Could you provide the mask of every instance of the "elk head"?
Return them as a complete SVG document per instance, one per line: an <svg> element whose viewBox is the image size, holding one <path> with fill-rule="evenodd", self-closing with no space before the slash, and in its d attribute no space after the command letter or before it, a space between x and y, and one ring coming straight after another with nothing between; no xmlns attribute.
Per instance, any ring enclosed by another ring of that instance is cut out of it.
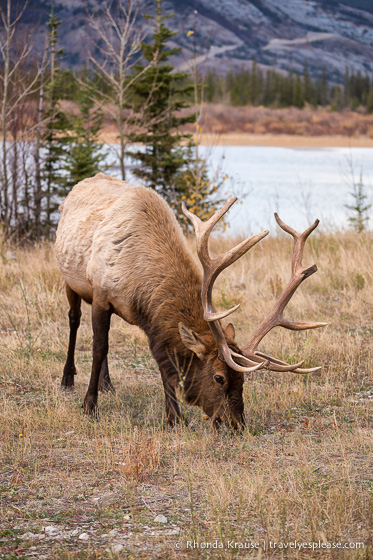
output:
<svg viewBox="0 0 373 560"><path fill-rule="evenodd" d="M290 364L259 351L258 346L261 341L270 330L277 326L293 330L302 330L323 327L328 323L301 323L286 320L283 314L286 306L300 284L317 270L316 264L307 268L302 265L303 250L307 239L319 223L319 219L301 234L283 223L275 212L275 217L279 226L293 237L294 241L291 278L276 302L272 310L249 337L248 343L240 350L234 340L234 327L230 324L224 331L220 321L238 309L239 305L222 312L216 312L212 300L212 292L214 283L219 274L270 233L266 231L248 238L229 251L212 259L209 254L208 243L212 229L238 198L235 197L228 201L223 208L205 222L189 211L183 202L182 208L185 215L193 224L196 235L197 253L203 268L202 295L203 316L210 329L217 351L211 352L208 342L204 337L180 324L179 328L181 337L185 345L198 356L203 364L201 374L203 379L207 379L211 387L204 387L202 401L198 402L206 414L218 425L221 421L228 422L234 428L244 426L243 384L244 374L261 369L276 372L292 372L298 374L307 374L320 370L321 366L302 370L303 361L295 364Z"/></svg>

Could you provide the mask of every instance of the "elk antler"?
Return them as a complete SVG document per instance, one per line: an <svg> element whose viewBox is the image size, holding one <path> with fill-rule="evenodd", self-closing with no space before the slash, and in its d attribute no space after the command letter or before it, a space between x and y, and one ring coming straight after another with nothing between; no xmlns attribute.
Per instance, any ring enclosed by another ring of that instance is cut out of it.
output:
<svg viewBox="0 0 373 560"><path fill-rule="evenodd" d="M269 233L265 231L241 242L235 247L212 260L209 254L208 245L209 236L214 226L236 201L237 197L229 200L222 209L221 209L208 220L204 222L188 210L183 201L182 209L185 216L188 217L193 224L196 235L197 253L203 267L204 273L202 285L202 302L204 314L204 318L208 323L214 339L217 345L220 359L224 361L231 368L236 371L244 373L254 371L264 366L269 363L267 358L260 360L256 354L253 355L254 359L237 354L229 348L227 343L219 320L226 317L238 309L239 304L230 309L216 314L212 300L212 291L214 283L219 273L233 263ZM233 358L240 361L242 366L237 363Z"/></svg>
<svg viewBox="0 0 373 560"><path fill-rule="evenodd" d="M287 363L257 351L258 345L270 330L277 326L281 326L288 329L295 330L301 330L317 328L326 326L328 323L315 322L313 323L303 323L291 321L284 318L283 314L286 306L300 284L307 278L317 271L316 265L307 268L302 265L302 259L304 247L307 239L319 224L319 219L311 226L301 234L288 226L280 220L279 216L275 212L275 217L278 224L283 230L291 235L294 239L294 245L292 261L292 272L291 277L287 285L276 302L271 312L262 322L252 334L246 346L242 349L242 353L248 358L254 361L263 359L267 359L271 363L265 367L272 371L290 371L304 374L318 371L322 367L318 367L307 369L299 369L303 362L291 365Z"/></svg>

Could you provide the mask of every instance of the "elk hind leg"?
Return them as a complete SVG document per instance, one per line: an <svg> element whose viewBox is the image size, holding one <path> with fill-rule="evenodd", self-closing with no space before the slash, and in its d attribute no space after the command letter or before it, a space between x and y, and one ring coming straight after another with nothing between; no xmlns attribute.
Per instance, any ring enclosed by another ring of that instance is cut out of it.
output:
<svg viewBox="0 0 373 560"><path fill-rule="evenodd" d="M93 357L91 375L86 395L84 400L83 407L85 413L93 416L97 416L97 407L98 393L100 374L107 356L109 345L108 340L112 310L110 305L103 304L93 301L92 306L93 347Z"/></svg>
<svg viewBox="0 0 373 560"><path fill-rule="evenodd" d="M74 377L77 373L74 359L76 342L77 332L80 324L81 312L81 297L66 284L66 293L70 307L69 314L68 312L70 330L68 351L61 384L61 389L64 390L74 387Z"/></svg>

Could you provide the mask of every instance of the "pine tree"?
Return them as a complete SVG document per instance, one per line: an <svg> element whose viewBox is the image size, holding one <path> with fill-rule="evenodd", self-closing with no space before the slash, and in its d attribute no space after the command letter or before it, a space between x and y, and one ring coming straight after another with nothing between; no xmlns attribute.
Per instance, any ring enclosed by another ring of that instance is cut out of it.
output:
<svg viewBox="0 0 373 560"><path fill-rule="evenodd" d="M180 195L177 191L177 179L181 170L186 167L187 157L185 149L180 145L184 142L190 140L190 135L180 132L180 127L188 122L193 122L195 115L183 116L178 116L179 111L191 105L189 100L193 86L187 83L187 74L182 72L174 72L173 66L167 61L171 56L179 52L179 48L167 48L167 43L176 34L163 23L170 17L162 14L160 0L158 0L155 16L148 16L154 27L149 43L144 43L142 53L145 63L154 62L144 70L143 64L138 64L135 68L140 77L134 81L132 88L135 112L140 118L140 125L135 132L130 134L130 142L143 144L144 148L133 151L129 154L137 163L133 172L145 184L155 189L174 207L178 204Z"/></svg>
<svg viewBox="0 0 373 560"><path fill-rule="evenodd" d="M368 94L367 101L367 109L368 113L373 113L373 86L371 86Z"/></svg>
<svg viewBox="0 0 373 560"><path fill-rule="evenodd" d="M348 219L351 226L356 233L361 233L365 231L370 218L369 214L372 207L372 204L368 202L368 197L365 190L365 186L363 180L363 176L361 171L359 181L357 182L353 181L351 195L353 199L353 204L344 206L352 212Z"/></svg>
<svg viewBox="0 0 373 560"><path fill-rule="evenodd" d="M217 77L215 71L210 70L207 74L206 76L205 83L205 99L207 103L211 103L215 101L216 97L217 81L218 83Z"/></svg>
<svg viewBox="0 0 373 560"><path fill-rule="evenodd" d="M330 98L331 96L331 110L334 111L341 111L343 108L343 97L342 90L341 86L335 85L331 88Z"/></svg>
<svg viewBox="0 0 373 560"><path fill-rule="evenodd" d="M324 65L322 69L322 74L320 78L318 79L317 84L317 101L319 105L323 106L327 105L328 101L328 85L326 75L326 70Z"/></svg>
<svg viewBox="0 0 373 560"><path fill-rule="evenodd" d="M57 195L66 193L61 192L65 180L63 174L64 161L67 138L66 132L68 125L68 121L60 106L60 94L62 78L62 74L60 66L60 59L64 51L57 48L57 44L59 35L58 30L61 22L54 13L52 5L52 10L48 24L47 22L50 56L50 70L45 89L45 98L46 110L44 114L45 120L45 127L42 145L44 149L45 153L42 172L46 203L45 205L47 234L53 225L53 214L57 209L59 202Z"/></svg>
<svg viewBox="0 0 373 560"><path fill-rule="evenodd" d="M250 104L255 105L257 104L260 96L260 81L261 75L258 75L258 71L256 59L254 58L252 62L251 74L250 85Z"/></svg>
<svg viewBox="0 0 373 560"><path fill-rule="evenodd" d="M303 77L303 82L304 94L305 102L306 102L312 105L316 105L315 92L313 81L309 73L307 64L306 62L304 66Z"/></svg>
<svg viewBox="0 0 373 560"><path fill-rule="evenodd" d="M266 106L272 105L276 103L276 73L271 69L266 72L266 76L264 89L263 100L263 104Z"/></svg>
<svg viewBox="0 0 373 560"><path fill-rule="evenodd" d="M348 68L346 65L345 69L344 80L344 84L343 93L344 91L343 103L344 107L348 107L350 105L351 99L351 81Z"/></svg>
<svg viewBox="0 0 373 560"><path fill-rule="evenodd" d="M97 173L106 169L105 161L106 157L98 138L103 122L103 115L102 110L94 107L94 97L92 93L93 84L89 82L88 75L85 73L80 84L77 98L79 113L70 117L70 122L71 138L69 144L69 149L66 155L65 169L68 174L65 188L71 188L78 182Z"/></svg>
<svg viewBox="0 0 373 560"><path fill-rule="evenodd" d="M296 76L293 86L293 96L292 103L295 107L299 108L303 108L304 106L304 92L301 79L298 73Z"/></svg>

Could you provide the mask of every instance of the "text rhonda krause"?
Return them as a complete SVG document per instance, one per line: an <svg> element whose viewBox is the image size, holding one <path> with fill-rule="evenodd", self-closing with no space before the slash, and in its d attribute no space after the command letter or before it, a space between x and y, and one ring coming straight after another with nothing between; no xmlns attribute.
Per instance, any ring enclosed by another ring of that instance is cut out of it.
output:
<svg viewBox="0 0 373 560"><path fill-rule="evenodd" d="M317 541L313 542L295 541L284 542L268 541L262 541L261 543L252 541L224 541L217 540L213 541L186 541L186 549L255 549L264 548L264 550L269 549L296 549L300 550L305 549L310 549L314 550L319 549L364 549L364 543L360 542L327 542Z"/></svg>

